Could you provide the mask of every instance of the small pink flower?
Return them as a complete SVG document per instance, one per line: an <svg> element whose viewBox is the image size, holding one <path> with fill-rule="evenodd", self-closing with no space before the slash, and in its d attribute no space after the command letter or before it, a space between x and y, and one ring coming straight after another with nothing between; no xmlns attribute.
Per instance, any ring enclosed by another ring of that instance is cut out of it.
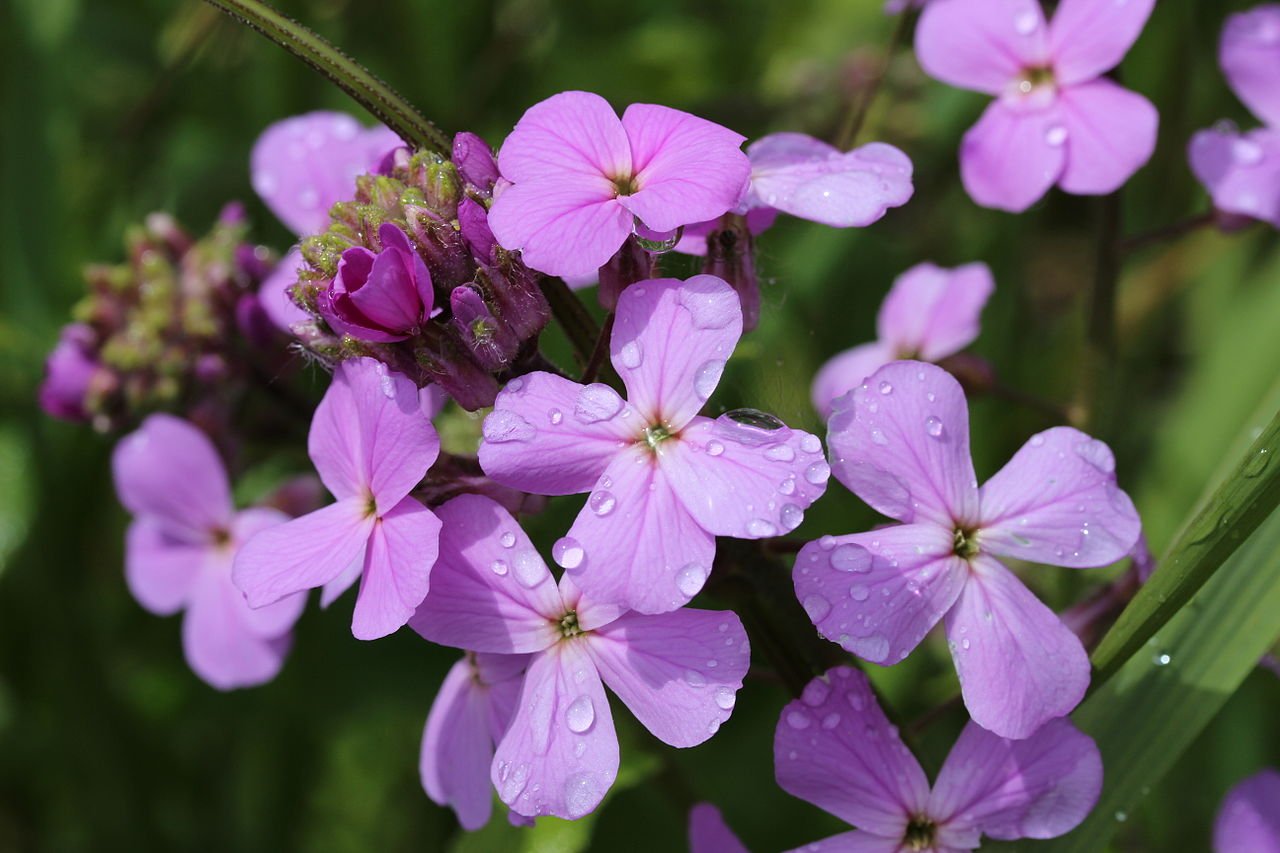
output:
<svg viewBox="0 0 1280 853"><path fill-rule="evenodd" d="M1141 532L1140 520L1128 496L1116 484L1114 459L1108 446L1070 427L1055 427L1032 437L999 472L979 488L970 457L967 403L958 382L941 367L902 360L883 367L858 388L836 401L828 429L833 471L838 479L873 508L902 523L864 533L809 542L798 555L793 576L798 597L822 635L870 662L889 665L902 660L943 619L967 709L976 723L1003 737L1026 738L1048 720L1070 713L1083 697L1090 675L1088 658L1078 638L1005 567L999 557L1076 568L1105 566L1129 554Z"/></svg>
<svg viewBox="0 0 1280 853"><path fill-rule="evenodd" d="M1046 24L1039 0L934 0L923 9L916 33L916 54L926 73L948 84L997 96L977 124L966 133L960 152L962 182L978 204L1015 212L1024 211L1055 185L1072 194L1097 195L1112 193L1149 159L1154 149L1159 115L1147 99L1101 76L1118 64L1141 32L1155 0L1061 0L1050 24Z"/></svg>
<svg viewBox="0 0 1280 853"><path fill-rule="evenodd" d="M431 568L435 561L440 522L428 508L410 495L436 459L440 442L423 408L426 397L407 379L368 357L342 361L312 420L307 450L325 487L338 499L335 503L259 534L247 542L235 558L234 579L252 607L262 607L299 591L323 586L322 607L327 605L360 578L351 631L359 639L374 639L390 634L406 623L427 592Z"/></svg>
<svg viewBox="0 0 1280 853"><path fill-rule="evenodd" d="M1242 781L1232 788L1222 803L1214 826L1213 841L1213 853L1280 853L1280 772L1268 768Z"/></svg>
<svg viewBox="0 0 1280 853"><path fill-rule="evenodd" d="M979 848L982 836L1003 840L1055 838L1077 827L1096 805L1104 778L1101 758L1095 743L1064 720L1053 720L1021 740L1002 739L971 722L964 728L932 785L883 712L863 672L840 666L808 684L800 699L790 702L783 711L776 728L774 748L776 780L784 790L859 828L807 846L803 850L891 853L898 851L969 851Z"/></svg>
<svg viewBox="0 0 1280 853"><path fill-rule="evenodd" d="M1233 90L1265 126L1243 134L1228 125L1201 131L1192 138L1189 149L1191 169L1212 195L1214 206L1221 212L1265 221L1280 229L1280 4L1266 4L1228 18L1221 37L1219 60Z"/></svg>
<svg viewBox="0 0 1280 853"><path fill-rule="evenodd" d="M742 313L737 294L719 278L703 275L684 281L661 279L637 282L620 294L611 343L611 359L628 392L627 401L605 384L582 385L548 373L535 372L508 383L485 422L479 456L484 471L497 482L532 493L554 495L590 492L589 499L553 556L592 599L648 613L668 612L688 602L701 588L711 568L716 537L765 538L793 530L801 523L805 509L824 492L829 473L819 439L754 410L732 411L715 420L697 415L717 386L742 331Z"/></svg>
<svg viewBox="0 0 1280 853"><path fill-rule="evenodd" d="M511 184L496 191L488 223L499 243L508 250L521 250L525 264L549 275L576 277L591 276L610 259L639 224L654 232L672 232L684 225L715 219L736 205L751 168L740 147L745 138L721 126L680 111L656 105L632 104L620 120L604 98L591 93L571 91L556 95L528 109L500 149L498 160L501 176Z"/></svg>
<svg viewBox="0 0 1280 853"><path fill-rule="evenodd" d="M838 228L867 226L883 217L888 209L903 205L913 196L912 163L904 153L890 145L875 142L847 152L805 134L786 132L768 135L748 145L747 153L751 166L750 179L733 212L744 215L752 234L759 234L772 225L779 212ZM686 226L675 251L698 255L706 254L706 237L717 225L713 220Z"/></svg>
<svg viewBox="0 0 1280 853"><path fill-rule="evenodd" d="M832 401L861 384L871 374L892 360L909 359L936 362L958 352L970 344L978 335L980 314L995 286L991 273L986 264L974 263L951 269L924 263L911 268L896 279L877 316L877 340L839 353L825 363L815 376L811 391L813 406L825 420L830 414Z"/></svg>
<svg viewBox="0 0 1280 853"><path fill-rule="evenodd" d="M383 223L377 232L383 248L377 255L362 247L352 247L342 253L336 277L319 300L319 308L325 319L336 332L369 342L395 342L411 337L429 317L434 301L431 277L427 267L402 230L392 223Z"/></svg>
<svg viewBox="0 0 1280 853"><path fill-rule="evenodd" d="M95 335L90 327L81 323L72 323L63 327L56 345L46 358L44 379L38 393L39 404L46 414L66 421L81 422L90 419L84 403L92 390L94 379L104 371L94 354Z"/></svg>
<svg viewBox="0 0 1280 853"><path fill-rule="evenodd" d="M213 444L196 426L167 414L150 415L139 429L123 438L113 452L113 471L119 499L134 516L126 537L126 581L136 600L150 612L163 616L185 610L182 633L185 656L193 672L221 691L269 682L279 672L291 642L291 629L305 606L305 595L290 595L261 610L252 610L232 582L232 557L249 537L289 521L284 512L262 507L235 512L225 470Z"/></svg>
<svg viewBox="0 0 1280 853"><path fill-rule="evenodd" d="M529 656L514 714L495 751L489 776L502 801L516 814L532 817L547 814L574 820L594 810L615 780L619 764L619 748L605 684L655 737L675 747L692 747L710 738L731 714L749 662L749 645L741 622L734 613L685 609L661 615L644 615L589 601L567 575L557 584L525 533L501 506L482 496L463 495L439 507L444 526L431 588L410 625L429 641L486 654ZM472 773L479 750L472 750L465 760Z"/></svg>

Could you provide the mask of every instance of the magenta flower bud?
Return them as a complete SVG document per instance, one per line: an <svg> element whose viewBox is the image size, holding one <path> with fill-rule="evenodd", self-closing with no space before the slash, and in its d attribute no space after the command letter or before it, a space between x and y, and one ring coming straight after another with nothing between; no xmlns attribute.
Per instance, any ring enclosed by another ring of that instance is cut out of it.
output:
<svg viewBox="0 0 1280 853"><path fill-rule="evenodd" d="M481 204L469 198L463 198L458 204L458 220L460 233L470 248L473 256L480 263L487 263L491 261L496 242L487 222L487 212Z"/></svg>
<svg viewBox="0 0 1280 853"><path fill-rule="evenodd" d="M458 286L451 295L452 322L458 333L482 366L491 371L497 371L506 367L517 352L520 343L508 327L496 318L481 295L469 286Z"/></svg>
<svg viewBox="0 0 1280 853"><path fill-rule="evenodd" d="M470 248L460 231L442 219L428 207L405 205L404 210L412 237L421 249L422 255L432 272L432 280L443 295L459 285L470 282L475 274Z"/></svg>
<svg viewBox="0 0 1280 853"><path fill-rule="evenodd" d="M621 247L598 272L599 278L598 298L602 307L611 312L616 310L618 299L624 289L635 282L650 278L654 275L652 255L644 249L633 235L626 240Z"/></svg>
<svg viewBox="0 0 1280 853"><path fill-rule="evenodd" d="M384 343L403 340L413 335L429 315L433 304L433 293L430 273L404 233L393 224L383 223L378 232L384 249L377 255L362 247L353 247L343 252L338 265L338 272L329 289L319 300L320 311L335 330L363 341Z"/></svg>
<svg viewBox="0 0 1280 853"><path fill-rule="evenodd" d="M753 330L758 324L761 305L759 285L754 265L753 238L746 222L741 216L727 217L724 223L707 236L707 254L703 269L704 273L717 276L730 284L738 295L742 306L744 332Z"/></svg>
<svg viewBox="0 0 1280 853"><path fill-rule="evenodd" d="M58 342L46 360L44 380L39 390L39 402L42 409L51 416L68 421L79 422L87 421L89 417L85 403L93 378L101 369L93 354L94 334L91 328L83 324L69 324L62 329Z"/></svg>
<svg viewBox="0 0 1280 853"><path fill-rule="evenodd" d="M461 408L471 411L492 405L498 393L498 384L492 374L480 364L452 327L431 323L424 326L419 339L422 343L414 349L413 355L418 368L423 375L419 381L420 386L425 380L438 384Z"/></svg>
<svg viewBox="0 0 1280 853"><path fill-rule="evenodd" d="M488 145L478 136L469 132L459 132L454 139L451 159L465 183L486 193L490 193L499 175L497 163Z"/></svg>
<svg viewBox="0 0 1280 853"><path fill-rule="evenodd" d="M276 326L263 306L262 301L258 294L246 293L237 300L235 310L236 325L242 335L256 347L263 348L270 346L278 334Z"/></svg>

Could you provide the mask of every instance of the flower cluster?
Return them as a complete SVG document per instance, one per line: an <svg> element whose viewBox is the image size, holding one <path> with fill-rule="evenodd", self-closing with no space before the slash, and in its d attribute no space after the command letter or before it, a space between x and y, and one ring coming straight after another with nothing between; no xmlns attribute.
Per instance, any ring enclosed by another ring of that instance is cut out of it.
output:
<svg viewBox="0 0 1280 853"><path fill-rule="evenodd" d="M516 823L547 815L576 819L596 809L619 774L619 743L605 686L658 741L683 749L703 743L730 719L753 660L749 634L735 613L688 606L733 571L778 570L776 553L795 553L792 609L830 652L887 667L905 660L941 623L969 720L932 786L858 669L808 662L775 729L777 784L858 828L819 849L973 850L981 839L1053 838L1079 825L1098 799L1103 767L1095 744L1065 719L1083 699L1091 674L1083 642L1017 575L1025 563L1087 570L1146 555L1140 520L1106 444L1068 425L1037 432L981 486L970 455L969 402L956 372L991 373L977 357L961 362L995 284L986 264L916 265L900 276L880 306L875 340L837 354L812 379L811 401L827 424L826 441L755 408L709 409L741 338L762 319L753 245L780 212L836 228L869 226L913 196L911 160L879 142L845 152L797 132L747 138L714 122L663 106L634 103L620 115L598 94L565 91L529 108L496 153L475 134L458 133L449 156L406 148L390 133L333 113L310 113L272 126L252 151L252 186L300 242L273 271L268 254L246 244L243 219L227 214L209 238L195 243L161 217L130 238L130 264L90 271L91 293L51 356L42 399L50 413L116 427L148 417L116 446L116 492L134 518L127 535L126 580L137 601L157 615L184 611L183 645L193 671L220 690L264 683L278 672L311 588L325 608L355 585L351 634L372 641L408 626L425 640L462 650L427 716L419 762L423 789L471 830L489 821L494 792ZM1158 120L1152 105L1104 77L1140 35L1154 0L1062 0L1048 22L1037 0L932 0L919 15L916 55L931 76L996 97L961 146L959 175L977 203L1020 212L1057 185L1069 193L1107 194L1122 186L1152 153ZM243 377L287 355L286 341L333 374L322 400L288 416L310 415L306 453L331 500L234 510L228 472L243 471L243 447L268 440L199 409L202 395L245 391ZM1242 199L1274 165L1266 129L1247 136L1208 130L1192 145L1193 162L1222 210L1278 222L1275 207ZM1273 73L1251 63L1274 56L1275 7L1231 19L1222 62L1242 98L1265 120L1274 119ZM580 303L568 308L593 335L572 373L549 358L540 338L556 299L575 299L562 279L599 282L604 324ZM888 522L865 531L789 539L834 478ZM573 519L541 553L524 525L548 500L578 495ZM697 850L743 850L712 805L694 809L691 834ZM1233 823L1247 833L1276 788L1269 776L1232 799ZM704 272L681 280L661 273L666 251L705 256ZM480 431L440 449L457 409L473 412Z"/></svg>

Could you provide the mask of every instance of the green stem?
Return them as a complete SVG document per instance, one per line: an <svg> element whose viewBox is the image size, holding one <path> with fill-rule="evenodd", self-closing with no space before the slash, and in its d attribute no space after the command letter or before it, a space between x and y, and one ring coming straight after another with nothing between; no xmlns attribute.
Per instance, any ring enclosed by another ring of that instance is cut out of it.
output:
<svg viewBox="0 0 1280 853"><path fill-rule="evenodd" d="M607 358L610 348L611 334L614 322L614 314L610 313L605 319L599 334L594 348L580 380L581 385L595 382Z"/></svg>
<svg viewBox="0 0 1280 853"><path fill-rule="evenodd" d="M1121 220L1121 204L1118 192L1102 199L1098 230L1098 240L1093 284L1089 296L1085 343L1081 359L1081 372L1071 419L1075 425L1088 432L1097 432L1110 381L1113 376L1117 346L1116 319L1116 292L1121 266L1118 237Z"/></svg>
<svg viewBox="0 0 1280 853"><path fill-rule="evenodd" d="M861 96L851 104L836 140L836 146L843 150L851 148L856 140L886 77L896 54L906 40L911 30L910 23L912 16L909 11L904 11L899 16L882 62L875 76L867 85Z"/></svg>
<svg viewBox="0 0 1280 853"><path fill-rule="evenodd" d="M589 364L600 335L597 325L583 303L561 278L545 276L541 280L541 289L550 306L553 315L564 331L570 342L580 363L584 367Z"/></svg>
<svg viewBox="0 0 1280 853"><path fill-rule="evenodd" d="M1119 252L1127 254L1160 243L1175 239L1216 222L1216 213L1211 210L1190 216L1166 226L1125 238L1119 242Z"/></svg>
<svg viewBox="0 0 1280 853"><path fill-rule="evenodd" d="M450 155L452 143L448 136L423 116L391 87L315 32L282 14L260 0L205 0L210 4L262 34L324 75L414 148L431 150L443 156Z"/></svg>

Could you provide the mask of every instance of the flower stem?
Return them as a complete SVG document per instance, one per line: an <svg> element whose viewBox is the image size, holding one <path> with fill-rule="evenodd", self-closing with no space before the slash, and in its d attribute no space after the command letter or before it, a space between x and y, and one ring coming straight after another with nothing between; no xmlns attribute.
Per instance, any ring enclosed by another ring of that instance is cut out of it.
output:
<svg viewBox="0 0 1280 853"><path fill-rule="evenodd" d="M1212 225L1216 222L1216 213L1212 210L1190 216L1168 225L1119 240L1119 252L1126 254L1160 243L1176 239L1201 228Z"/></svg>
<svg viewBox="0 0 1280 853"><path fill-rule="evenodd" d="M1085 336L1077 394L1072 409L1072 422L1082 430L1095 433L1103 420L1102 412L1112 380L1117 346L1116 321L1116 291L1121 265L1121 259L1118 236L1121 224L1121 200L1118 192L1101 199L1094 278L1089 297Z"/></svg>
<svg viewBox="0 0 1280 853"><path fill-rule="evenodd" d="M553 315L564 331L574 350L580 364L586 367L590 362L600 336L600 332L594 320L583 303L560 277L543 276L541 280L541 289L550 306Z"/></svg>
<svg viewBox="0 0 1280 853"><path fill-rule="evenodd" d="M430 150L447 157L451 149L450 138L422 115L391 87L315 32L282 14L259 0L205 0L210 4L260 33L324 75L414 148Z"/></svg>
<svg viewBox="0 0 1280 853"><path fill-rule="evenodd" d="M580 379L580 384L588 384L595 381L606 359L609 347L614 320L614 313L609 313L601 328L593 350Z"/></svg>
<svg viewBox="0 0 1280 853"><path fill-rule="evenodd" d="M854 144L877 97L895 56L906 40L911 30L910 21L912 16L908 10L899 15L881 64L876 73L863 90L860 97L856 97L851 103L836 139L836 146L842 150L850 149Z"/></svg>

